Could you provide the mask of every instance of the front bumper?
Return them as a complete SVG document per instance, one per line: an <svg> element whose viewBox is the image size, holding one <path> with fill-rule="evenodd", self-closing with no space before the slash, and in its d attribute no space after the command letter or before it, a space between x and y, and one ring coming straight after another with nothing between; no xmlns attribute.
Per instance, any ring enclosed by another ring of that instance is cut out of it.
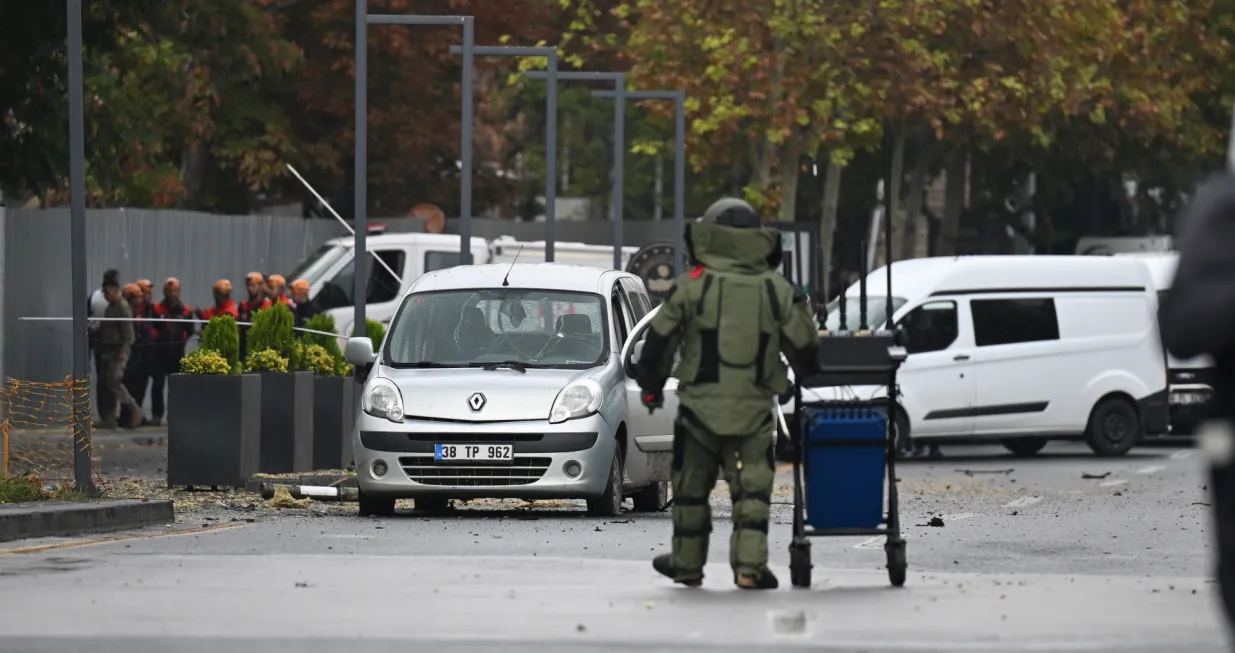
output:
<svg viewBox="0 0 1235 653"><path fill-rule="evenodd" d="M600 496L606 487L616 444L615 432L600 415L550 425L547 420L475 423L411 420L396 424L361 412L351 437L360 491L372 496L404 498L425 497L551 499L574 499ZM436 444L513 444L513 460L498 462L466 461L435 461L434 452ZM566 466L573 461L582 469L576 478L566 474ZM381 460L388 470L381 476L375 475L374 464Z"/></svg>

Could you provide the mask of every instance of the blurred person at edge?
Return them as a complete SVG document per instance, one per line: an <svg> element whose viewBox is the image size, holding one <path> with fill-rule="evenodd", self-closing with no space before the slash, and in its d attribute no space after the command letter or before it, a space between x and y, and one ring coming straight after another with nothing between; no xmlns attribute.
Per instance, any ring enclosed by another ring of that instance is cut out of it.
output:
<svg viewBox="0 0 1235 653"><path fill-rule="evenodd" d="M321 312L313 301L309 300L310 285L308 281L303 279L297 279L291 285L291 295L296 328L303 328L309 319Z"/></svg>
<svg viewBox="0 0 1235 653"><path fill-rule="evenodd" d="M140 426L141 410L122 382L134 339L133 315L128 301L123 298L119 283L113 277L104 280L104 294L109 303L103 317L111 318L101 324L98 332L100 341L102 370L101 378L107 392L101 393L99 409L100 421L94 425L97 429L112 430L118 429L117 414L117 403L129 409L130 427Z"/></svg>
<svg viewBox="0 0 1235 653"><path fill-rule="evenodd" d="M267 276L268 297L272 303L280 302L293 309L295 308L295 304L286 294L287 288L285 279L282 275L276 274L271 274Z"/></svg>
<svg viewBox="0 0 1235 653"><path fill-rule="evenodd" d="M165 280L163 288L163 300L153 305L152 312L157 325L155 343L150 368L152 425L160 425L165 413L165 387L167 376L179 372L180 360L184 357L188 341L196 332L195 324L188 322L176 322L170 320L189 320L193 318L193 313L180 299L181 285L177 278L172 277Z"/></svg>
<svg viewBox="0 0 1235 653"><path fill-rule="evenodd" d="M258 311L268 308L272 305L267 295L266 280L260 272L250 272L246 278L246 287L248 294L248 299L240 303L237 308L238 314L237 322L251 323L254 314ZM247 355L247 326L239 326L239 352L240 360L244 360Z"/></svg>
<svg viewBox="0 0 1235 653"><path fill-rule="evenodd" d="M122 296L128 303L133 316L134 341L130 347L130 357L125 367L123 383L138 407L136 418L130 406L121 406L119 423L126 426L144 425L148 423L141 407L144 402L148 384L150 360L153 354L152 348L155 338L151 323L148 316L149 312L141 282L126 284L122 289Z"/></svg>
<svg viewBox="0 0 1235 653"><path fill-rule="evenodd" d="M119 272L114 269L109 269L104 272L101 284L87 297L87 318L99 318L103 317L108 306L105 291L110 281L119 287ZM102 322L88 319L87 325L88 333L88 347L92 355L95 367L96 387L100 404L103 400L103 395L106 391L102 373L103 367L101 359L103 351L98 334Z"/></svg>
<svg viewBox="0 0 1235 653"><path fill-rule="evenodd" d="M1225 170L1203 184L1178 225L1174 245L1179 254L1179 262L1172 285L1163 295L1159 305L1158 320L1163 343L1168 352L1183 360L1206 354L1214 359L1213 394L1204 406L1205 418L1198 430L1198 440L1207 460L1213 504L1217 556L1216 573L1221 600L1230 626L1235 626L1235 257L1231 253L1235 245L1235 176ZM1228 166L1235 170L1235 152L1228 156Z"/></svg>
<svg viewBox="0 0 1235 653"><path fill-rule="evenodd" d="M228 279L221 279L212 286L212 293L214 300L214 304L206 309L198 309L193 312L200 319L208 321L217 316L224 315L231 315L234 319L238 319L238 312L235 302L231 299L232 285Z"/></svg>

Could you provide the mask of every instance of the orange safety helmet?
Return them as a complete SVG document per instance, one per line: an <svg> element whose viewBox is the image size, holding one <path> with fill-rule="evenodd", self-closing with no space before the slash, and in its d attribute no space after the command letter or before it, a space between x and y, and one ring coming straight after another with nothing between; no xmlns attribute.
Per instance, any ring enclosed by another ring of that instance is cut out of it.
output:
<svg viewBox="0 0 1235 653"><path fill-rule="evenodd" d="M304 279L297 279L291 284L290 288L293 294L305 294L307 295L310 290L310 285L308 281Z"/></svg>
<svg viewBox="0 0 1235 653"><path fill-rule="evenodd" d="M265 283L265 278L263 274L259 272L250 272L246 277L246 284L251 283Z"/></svg>
<svg viewBox="0 0 1235 653"><path fill-rule="evenodd" d="M121 290L122 296L127 299L131 299L134 297L141 295L141 289L136 283L130 283L124 285Z"/></svg>
<svg viewBox="0 0 1235 653"><path fill-rule="evenodd" d="M164 290L172 290L179 289L181 285L178 279L174 277L168 277L165 281L163 286Z"/></svg>
<svg viewBox="0 0 1235 653"><path fill-rule="evenodd" d="M140 279L134 284L139 288L143 294L150 292L153 288L152 282L147 279Z"/></svg>
<svg viewBox="0 0 1235 653"><path fill-rule="evenodd" d="M232 285L230 281L226 279L222 279L213 284L213 292L223 295L230 295L232 291Z"/></svg>
<svg viewBox="0 0 1235 653"><path fill-rule="evenodd" d="M286 288L286 280L281 274L271 274L268 278L268 284L273 289L282 289Z"/></svg>

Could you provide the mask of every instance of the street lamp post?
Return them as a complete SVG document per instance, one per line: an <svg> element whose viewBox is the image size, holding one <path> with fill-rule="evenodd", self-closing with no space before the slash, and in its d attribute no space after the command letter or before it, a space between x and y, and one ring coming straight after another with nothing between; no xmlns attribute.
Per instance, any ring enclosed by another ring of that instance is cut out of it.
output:
<svg viewBox="0 0 1235 653"><path fill-rule="evenodd" d="M675 106L675 200L674 223L674 266L675 274L681 274L684 270L684 229L685 141L685 91L625 91L624 96L628 99L674 100ZM593 91L592 96L600 98L617 98L619 94L609 91Z"/></svg>
<svg viewBox="0 0 1235 653"><path fill-rule="evenodd" d="M75 489L82 494L92 494L96 491L91 473L91 437L89 399L89 374L86 307L87 285L85 238L84 133L84 93L82 27L82 0L67 0L69 127L71 287L73 296L72 349L71 421L74 443L74 469ZM84 390L79 387L83 382L87 386Z"/></svg>
<svg viewBox="0 0 1235 653"><path fill-rule="evenodd" d="M471 233L474 107L474 17L467 16L367 14L367 0L357 0L356 8L355 117L355 224L354 259L362 266L354 276L354 336L365 336L365 304L368 276L364 271L363 265L366 260L367 208L367 26L372 25L437 26L461 26L463 30L462 113L460 215L460 264L471 264Z"/></svg>
<svg viewBox="0 0 1235 653"><path fill-rule="evenodd" d="M556 172L557 150L557 89L558 53L556 48L543 47L487 46L473 47L473 55L484 56L547 57L546 130L545 232L545 262L554 262L554 246L556 239ZM461 54L464 49L458 46L452 46L450 50L452 54Z"/></svg>
<svg viewBox="0 0 1235 653"><path fill-rule="evenodd" d="M614 83L614 139L612 208L614 260L614 269L622 269L624 169L625 139L625 73L607 72L585 72L579 71L565 72L557 71L556 79L566 81L605 81ZM548 74L544 71L530 71L524 74L531 79L548 79Z"/></svg>

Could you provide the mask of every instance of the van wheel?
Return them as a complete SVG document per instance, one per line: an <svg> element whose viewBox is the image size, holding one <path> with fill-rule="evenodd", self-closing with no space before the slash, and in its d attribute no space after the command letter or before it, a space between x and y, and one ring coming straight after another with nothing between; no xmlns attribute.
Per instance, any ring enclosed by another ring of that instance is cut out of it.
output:
<svg viewBox="0 0 1235 653"><path fill-rule="evenodd" d="M668 507L669 499L669 484L666 480L654 483L641 490L632 497L634 510L638 512L662 512Z"/></svg>
<svg viewBox="0 0 1235 653"><path fill-rule="evenodd" d="M606 487L602 495L593 499L587 499L587 513L592 516L612 517L621 515L624 498L621 487L623 477L622 460L624 455L620 446L615 451Z"/></svg>
<svg viewBox="0 0 1235 653"><path fill-rule="evenodd" d="M375 497L360 491L358 495L358 512L361 517L371 516L388 517L395 515L395 507L396 501L394 498L382 497Z"/></svg>
<svg viewBox="0 0 1235 653"><path fill-rule="evenodd" d="M1139 416L1135 408L1126 400L1119 398L1110 398L1102 401L1097 405L1091 415L1086 433L1086 441L1093 452L1099 456L1108 457L1123 456L1142 439L1142 431Z"/></svg>
<svg viewBox="0 0 1235 653"><path fill-rule="evenodd" d="M893 410L893 421L895 430L896 444L895 450L900 458L906 457L912 452L913 446L910 423L906 414L898 408Z"/></svg>
<svg viewBox="0 0 1235 653"><path fill-rule="evenodd" d="M1026 457L1034 455L1041 451L1047 444L1047 440L1043 438L1015 438L1013 439L1005 439L1002 443L1010 452L1019 457Z"/></svg>

